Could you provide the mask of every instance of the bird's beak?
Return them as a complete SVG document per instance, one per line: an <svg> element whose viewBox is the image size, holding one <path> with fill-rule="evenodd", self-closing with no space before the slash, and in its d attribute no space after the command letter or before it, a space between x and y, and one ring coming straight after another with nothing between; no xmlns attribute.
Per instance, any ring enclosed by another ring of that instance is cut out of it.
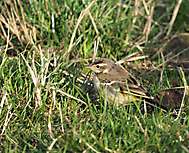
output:
<svg viewBox="0 0 189 153"><path fill-rule="evenodd" d="M91 69L92 68L92 64L90 64L86 66L86 68Z"/></svg>

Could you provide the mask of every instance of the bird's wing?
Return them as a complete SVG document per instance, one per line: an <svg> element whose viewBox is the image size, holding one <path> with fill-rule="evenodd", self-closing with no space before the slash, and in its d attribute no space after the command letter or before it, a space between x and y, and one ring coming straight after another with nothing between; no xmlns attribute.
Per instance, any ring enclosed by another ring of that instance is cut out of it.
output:
<svg viewBox="0 0 189 153"><path fill-rule="evenodd" d="M152 97L148 96L148 94L146 90L141 86L136 85L132 84L127 84L123 82L115 82L110 85L115 88L117 90L121 90L119 91L123 94L128 94L141 98L153 99Z"/></svg>

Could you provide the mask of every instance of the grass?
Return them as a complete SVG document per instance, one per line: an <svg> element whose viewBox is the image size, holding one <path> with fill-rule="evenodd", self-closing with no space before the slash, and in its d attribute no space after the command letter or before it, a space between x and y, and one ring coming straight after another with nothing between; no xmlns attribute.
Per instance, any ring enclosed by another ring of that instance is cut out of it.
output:
<svg viewBox="0 0 189 153"><path fill-rule="evenodd" d="M96 102L90 99L83 89L83 86L80 80L83 73L88 73L85 69L86 61L94 55L94 50L97 50L97 56L110 58L118 61L131 54L136 52L143 54L153 55L167 43L166 40L176 33L188 30L187 10L185 7L188 1L182 1L181 5L175 1L140 1L136 0L116 1L91 1L87 0L77 1L72 0L66 1L57 0L53 1L23 1L11 0L11 2L5 1L0 2L1 6L0 23L1 28L0 49L0 97L1 101L0 106L0 151L3 152L189 152L189 145L188 141L189 137L187 111L180 114L186 119L178 118L177 120L168 112L164 113L162 110L158 109L150 113L144 114L138 109L140 104L132 105L125 107L119 107L108 105L104 98L100 96L100 100ZM146 73L139 70L141 76L140 80L146 80L143 85L147 86L151 94L155 95L161 89L172 87L172 80L176 79L180 86L187 85L187 74L170 71L161 55L157 54L156 58L150 59L155 66L161 64L165 67L155 74L148 72L149 76L141 75ZM159 82L160 71L162 73L162 81ZM133 63L137 65L142 61L137 61ZM172 16L174 11L176 16Z"/></svg>

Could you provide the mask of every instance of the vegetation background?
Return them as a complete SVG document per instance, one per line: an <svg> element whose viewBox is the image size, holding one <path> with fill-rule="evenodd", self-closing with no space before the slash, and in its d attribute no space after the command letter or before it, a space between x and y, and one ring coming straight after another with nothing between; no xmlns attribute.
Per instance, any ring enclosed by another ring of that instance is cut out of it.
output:
<svg viewBox="0 0 189 153"><path fill-rule="evenodd" d="M96 0L24 0L0 0L0 7L0 118L0 152L189 152L189 141L188 115L187 111L181 113L184 118L180 117L175 119L169 112L165 112L159 109L147 114L143 114L136 104L126 107L117 107L108 105L102 96L99 101L91 100L83 89L84 76L87 72L85 69L88 60L94 55L94 51L97 50L97 57L106 57L117 61L129 56L137 53L142 57L148 54L148 59L144 59L130 63L125 63L125 66L133 68L133 73L138 73L145 86L147 86L151 94L154 95L162 89L171 88L175 82L179 86L187 86L187 76L182 69L175 69L170 71L169 65L166 65L166 55L162 53L169 41L176 37L179 41L187 40L188 37L183 37L187 34L189 27L188 0L110 0L106 1Z"/></svg>

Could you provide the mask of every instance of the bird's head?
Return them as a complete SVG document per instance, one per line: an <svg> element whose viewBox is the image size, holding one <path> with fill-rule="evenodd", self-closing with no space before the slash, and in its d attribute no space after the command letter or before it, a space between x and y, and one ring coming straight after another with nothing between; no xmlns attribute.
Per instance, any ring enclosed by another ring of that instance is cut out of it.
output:
<svg viewBox="0 0 189 153"><path fill-rule="evenodd" d="M88 66L88 68L92 70L93 72L97 74L102 73L108 73L109 71L112 67L114 63L113 61L108 59L102 58L101 59L97 59Z"/></svg>

